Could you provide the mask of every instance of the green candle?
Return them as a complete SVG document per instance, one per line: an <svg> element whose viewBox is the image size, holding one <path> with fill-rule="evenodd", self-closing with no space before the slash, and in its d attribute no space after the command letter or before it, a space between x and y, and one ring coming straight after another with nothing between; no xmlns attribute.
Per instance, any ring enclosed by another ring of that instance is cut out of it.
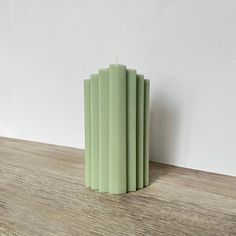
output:
<svg viewBox="0 0 236 236"><path fill-rule="evenodd" d="M99 72L98 86L99 88L99 191L102 192L109 192L109 70L107 69L100 69Z"/></svg>
<svg viewBox="0 0 236 236"><path fill-rule="evenodd" d="M149 106L150 88L150 80L145 79L144 82L144 186L148 186L149 184L149 133L150 115Z"/></svg>
<svg viewBox="0 0 236 236"><path fill-rule="evenodd" d="M149 111L150 81L145 79L143 75L137 74L136 70L128 69L123 65L116 64L110 65L108 69L100 69L98 74L92 74L89 80L84 80L84 92L85 132L85 186L96 189L100 192L108 192L112 194L119 194L137 190L149 185L149 134L150 116Z"/></svg>
<svg viewBox="0 0 236 236"><path fill-rule="evenodd" d="M127 193L127 188L126 171L127 173L126 164L126 67L123 65L110 65L109 70L109 192L113 194Z"/></svg>
<svg viewBox="0 0 236 236"><path fill-rule="evenodd" d="M143 181L144 177L143 172L143 149L144 141L143 137L144 133L144 76L142 75L137 75L137 188L143 188Z"/></svg>
<svg viewBox="0 0 236 236"><path fill-rule="evenodd" d="M126 101L127 107L127 170L128 168L127 183L128 191L136 191L136 93L136 83L137 79L136 76L136 72L135 70L127 69L127 103Z"/></svg>
<svg viewBox="0 0 236 236"><path fill-rule="evenodd" d="M90 88L91 118L91 188L94 189L98 189L99 187L99 145L98 140L99 136L98 123L98 118L99 120L98 113L98 76L97 74L93 74L92 76L91 74Z"/></svg>
<svg viewBox="0 0 236 236"><path fill-rule="evenodd" d="M86 187L90 187L91 185L91 131L90 124L91 126L90 113L90 80L86 79L88 80L84 80L84 113L85 131L85 185Z"/></svg>

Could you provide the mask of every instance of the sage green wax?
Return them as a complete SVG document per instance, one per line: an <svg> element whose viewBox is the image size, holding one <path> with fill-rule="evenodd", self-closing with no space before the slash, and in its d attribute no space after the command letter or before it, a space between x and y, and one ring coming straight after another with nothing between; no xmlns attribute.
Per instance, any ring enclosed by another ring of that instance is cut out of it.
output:
<svg viewBox="0 0 236 236"><path fill-rule="evenodd" d="M150 80L145 79L144 82L144 186L148 186L149 184L149 137L150 115L149 107L150 91Z"/></svg>
<svg viewBox="0 0 236 236"><path fill-rule="evenodd" d="M97 74L93 74L92 76L91 74L90 87L90 94L91 114L91 188L94 189L98 189L99 187L99 140L98 142L99 136L99 125L98 118L99 120L98 111L98 76Z"/></svg>
<svg viewBox="0 0 236 236"><path fill-rule="evenodd" d="M127 90L126 88L127 94L127 166L128 172L127 181L127 185L128 191L136 191L136 93L136 85L137 81L136 72L135 70L127 69Z"/></svg>
<svg viewBox="0 0 236 236"><path fill-rule="evenodd" d="M109 192L109 70L107 69L100 69L99 72L98 84L99 92L99 191L102 192Z"/></svg>
<svg viewBox="0 0 236 236"><path fill-rule="evenodd" d="M144 158L143 160L144 152L144 147L143 149L144 143L144 137L143 139L144 133L144 76L142 75L137 75L137 188L143 188L144 171L143 170L144 165L143 164Z"/></svg>
<svg viewBox="0 0 236 236"><path fill-rule="evenodd" d="M85 186L87 187L91 187L91 129L90 124L91 126L90 113L90 80L86 79L88 80L84 80L84 112L85 130Z"/></svg>
<svg viewBox="0 0 236 236"><path fill-rule="evenodd" d="M126 67L123 65L110 65L109 70L109 140L110 138L109 145L109 192L113 194L127 193L127 183L126 176L127 178L126 159Z"/></svg>

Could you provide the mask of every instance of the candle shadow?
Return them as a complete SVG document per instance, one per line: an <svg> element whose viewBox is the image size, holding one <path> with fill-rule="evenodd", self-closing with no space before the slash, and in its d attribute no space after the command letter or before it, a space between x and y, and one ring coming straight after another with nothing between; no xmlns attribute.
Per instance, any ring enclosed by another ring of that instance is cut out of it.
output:
<svg viewBox="0 0 236 236"><path fill-rule="evenodd" d="M158 171L158 163L174 163L175 161L176 140L178 132L178 123L179 117L177 111L169 107L169 105L165 102L165 98L160 100L153 100L151 107L150 130L150 152L151 160L156 162L150 162L150 183L152 183L156 180L160 178L163 174L167 174L166 172Z"/></svg>
<svg viewBox="0 0 236 236"><path fill-rule="evenodd" d="M182 102L188 100L187 105L191 105L191 93L184 88L186 88L177 82L174 78L164 75L159 77L160 85L156 93L151 95L150 114L150 160L155 162L150 162L150 184L161 178L162 175L168 174L168 168L158 168L159 165L165 166L158 163L163 163L172 165L176 165L180 158L182 162L186 162L186 153L188 146L190 124L189 126L191 115L191 107L186 107L186 103Z"/></svg>

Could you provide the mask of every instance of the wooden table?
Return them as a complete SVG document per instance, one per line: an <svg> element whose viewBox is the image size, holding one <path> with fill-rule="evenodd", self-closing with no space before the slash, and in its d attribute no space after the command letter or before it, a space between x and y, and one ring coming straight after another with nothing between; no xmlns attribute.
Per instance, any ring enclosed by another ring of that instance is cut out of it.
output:
<svg viewBox="0 0 236 236"><path fill-rule="evenodd" d="M199 235L203 236L210 235L236 235L236 178L232 177L154 163L150 163L150 175L151 185L139 191L122 195L115 195L103 194L84 188L84 152L78 149L5 138L0 138L0 235L44 235L123 235Z"/></svg>

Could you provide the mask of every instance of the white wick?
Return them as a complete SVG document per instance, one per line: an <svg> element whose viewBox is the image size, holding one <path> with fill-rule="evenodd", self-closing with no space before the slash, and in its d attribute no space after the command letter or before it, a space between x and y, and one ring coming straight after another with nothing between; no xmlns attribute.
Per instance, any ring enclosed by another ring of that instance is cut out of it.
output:
<svg viewBox="0 0 236 236"><path fill-rule="evenodd" d="M115 64L118 64L118 55L116 53L114 56L115 60Z"/></svg>

